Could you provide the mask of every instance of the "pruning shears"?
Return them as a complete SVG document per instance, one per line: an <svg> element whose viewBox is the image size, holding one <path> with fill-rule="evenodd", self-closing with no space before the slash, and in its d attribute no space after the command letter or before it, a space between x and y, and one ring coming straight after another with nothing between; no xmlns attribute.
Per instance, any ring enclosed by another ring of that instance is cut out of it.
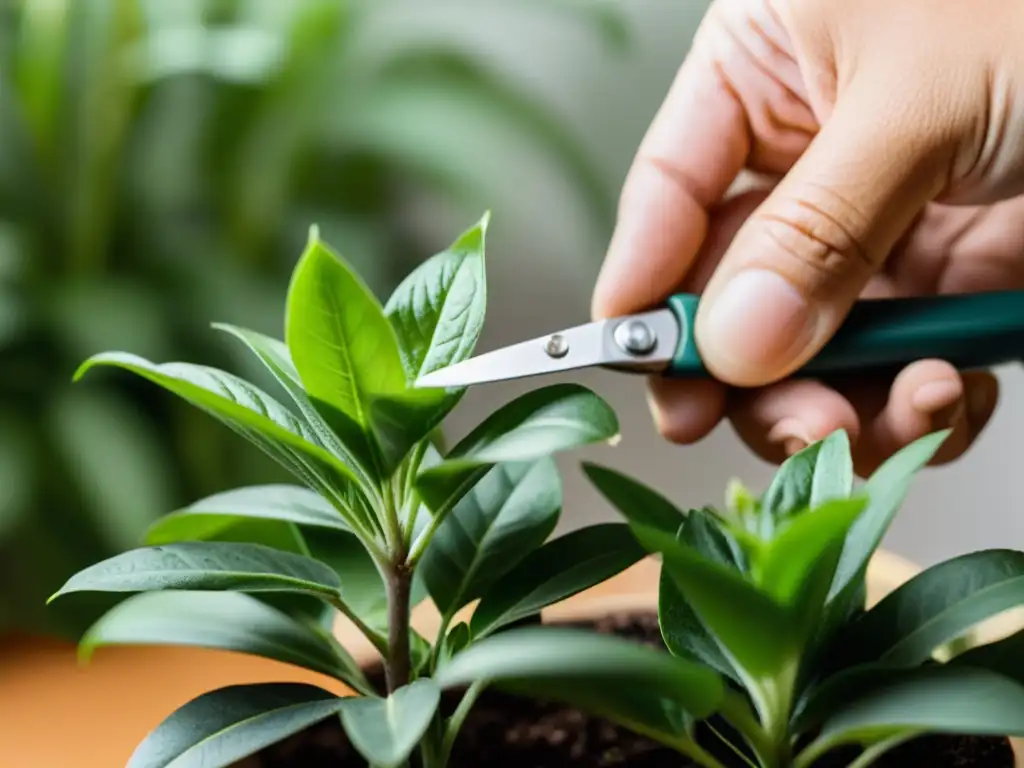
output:
<svg viewBox="0 0 1024 768"><path fill-rule="evenodd" d="M960 369L983 368L1024 359L1024 291L1001 291L973 294L861 300L855 304L844 323L827 345L795 374L814 377L895 370L918 360L938 358ZM699 300L696 294L678 294L668 298L661 308L637 314L593 322L492 351L421 376L415 386L434 388L460 387L600 366L624 372L680 378L710 378L692 336Z"/></svg>

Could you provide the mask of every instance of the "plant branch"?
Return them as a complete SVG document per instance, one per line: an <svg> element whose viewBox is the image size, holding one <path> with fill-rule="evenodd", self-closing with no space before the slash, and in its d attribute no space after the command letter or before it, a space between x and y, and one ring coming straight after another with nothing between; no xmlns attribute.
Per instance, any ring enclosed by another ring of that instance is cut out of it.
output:
<svg viewBox="0 0 1024 768"><path fill-rule="evenodd" d="M387 650L385 658L385 667L387 682L387 689L389 694L409 683L411 671L410 646L410 598L413 570L400 562L390 568L387 575L388 629Z"/></svg>
<svg viewBox="0 0 1024 768"><path fill-rule="evenodd" d="M345 616L371 643L381 656L382 658L386 658L388 651L388 645L387 641L380 632L375 631L366 624L339 598L333 598L330 602L332 606Z"/></svg>
<svg viewBox="0 0 1024 768"><path fill-rule="evenodd" d="M848 768L867 768L875 763L876 760L888 751L919 735L917 731L908 731L896 735L882 741L878 742L864 750L854 761L849 764Z"/></svg>

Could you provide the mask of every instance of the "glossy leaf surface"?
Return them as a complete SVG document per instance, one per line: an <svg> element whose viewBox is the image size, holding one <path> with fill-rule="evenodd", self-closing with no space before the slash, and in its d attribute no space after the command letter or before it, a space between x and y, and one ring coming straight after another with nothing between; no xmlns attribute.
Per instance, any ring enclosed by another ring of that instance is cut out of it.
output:
<svg viewBox="0 0 1024 768"><path fill-rule="evenodd" d="M178 590L258 592L288 592L310 594L328 599L338 597L340 582L337 575L324 564L310 558L255 544L216 542L181 542L162 546L137 549L120 554L82 570L70 578L54 597L74 592L92 591L111 592L138 592L154 590Z"/></svg>
<svg viewBox="0 0 1024 768"><path fill-rule="evenodd" d="M560 451L610 439L618 433L619 425L614 412L606 402L585 387L573 384L559 384L532 391L510 402L492 414L451 450L441 464L421 472L415 484L422 498L435 513L447 513L492 465L502 462L535 460Z"/></svg>
<svg viewBox="0 0 1024 768"><path fill-rule="evenodd" d="M370 397L368 408L370 427L384 476L390 476L418 442L428 438L433 430L440 424L447 412L448 395L442 390L430 389L416 389L392 395L375 395Z"/></svg>
<svg viewBox="0 0 1024 768"><path fill-rule="evenodd" d="M647 486L612 469L591 463L583 463L583 470L589 479L599 492L629 520L670 533L678 531L684 520L683 513L673 504L660 494Z"/></svg>
<svg viewBox="0 0 1024 768"><path fill-rule="evenodd" d="M182 363L154 364L140 357L125 353L104 353L88 359L76 372L76 380L97 365L115 366L133 372L174 393L214 416L277 460L290 471L325 495L349 507L350 502L344 498L344 489L351 488L356 478L344 464L325 450L314 433L288 409L251 384L226 372L211 368Z"/></svg>
<svg viewBox="0 0 1024 768"><path fill-rule="evenodd" d="M151 526L146 535L146 543L152 545L184 540L203 540L238 523L241 519L274 520L305 526L328 528L347 532L351 530L339 513L318 494L304 487L284 484L274 484L234 489L215 494L196 502L181 510L164 516Z"/></svg>
<svg viewBox="0 0 1024 768"><path fill-rule="evenodd" d="M834 500L798 515L785 522L765 552L759 586L782 605L794 605L804 593L811 576L827 585L831 579L831 570L823 575L815 567L824 557L831 557L833 567L847 533L865 506L865 500L859 499Z"/></svg>
<svg viewBox="0 0 1024 768"><path fill-rule="evenodd" d="M843 598L838 602L839 610L846 610L845 602L849 602L866 570L868 561L878 547L905 498L915 474L932 459L950 433L946 430L929 435L914 442L897 452L870 477L860 494L867 498L867 506L857 522L850 530L829 593L830 600L843 592Z"/></svg>
<svg viewBox="0 0 1024 768"><path fill-rule="evenodd" d="M815 466L808 506L813 509L819 507L827 502L849 498L853 490L854 472L849 435L843 430L838 430L821 441Z"/></svg>
<svg viewBox="0 0 1024 768"><path fill-rule="evenodd" d="M353 745L371 764L380 768L395 768L403 763L419 742L434 715L440 700L440 689L431 679L420 679L396 691L386 699L374 698L350 699L342 711L342 722Z"/></svg>
<svg viewBox="0 0 1024 768"><path fill-rule="evenodd" d="M145 738L130 758L127 768L205 768L230 765L315 724L338 712L347 701L315 686L293 683L263 683L225 687L202 695L190 701L173 713Z"/></svg>
<svg viewBox="0 0 1024 768"><path fill-rule="evenodd" d="M166 645L200 647L243 653L298 666L336 678L365 692L369 688L356 662L318 631L246 594L227 592L167 592L145 593L128 598L99 619L80 640L80 654L88 658L98 648L121 645Z"/></svg>
<svg viewBox="0 0 1024 768"><path fill-rule="evenodd" d="M662 554L663 569L675 582L703 623L728 650L736 661L752 674L773 674L795 650L797 641L792 612L743 579L736 571L703 557L694 550L678 542L675 537L657 530L634 524L633 532L646 549Z"/></svg>
<svg viewBox="0 0 1024 768"><path fill-rule="evenodd" d="M659 621L662 637L669 651L675 655L701 662L734 679L738 677L732 664L694 610L669 572L663 568L659 579ZM725 535L717 525L709 513L703 510L691 510L677 536L680 542L710 561L731 568L736 568L735 553Z"/></svg>
<svg viewBox="0 0 1024 768"><path fill-rule="evenodd" d="M472 635L477 638L529 616L547 606L568 598L608 579L639 561L647 554L624 524L608 523L581 528L554 539L529 554L486 593L474 611L471 621Z"/></svg>
<svg viewBox="0 0 1024 768"><path fill-rule="evenodd" d="M526 556L542 545L555 528L561 508L561 483L556 465L550 458L531 463L505 463L497 465L458 503L436 531L420 566L433 601L442 612L450 614L479 597Z"/></svg>
<svg viewBox="0 0 1024 768"><path fill-rule="evenodd" d="M1012 550L987 550L961 556L939 564L917 575L882 599L844 633L850 652L857 661L880 661L899 666L917 665L929 659L937 648L963 635L984 620L1024 604L1024 553Z"/></svg>
<svg viewBox="0 0 1024 768"><path fill-rule="evenodd" d="M1024 735L1024 685L987 670L953 666L939 666L893 674L884 682L852 698L823 725L821 738L838 743L891 734L899 728L950 734L1009 736Z"/></svg>
<svg viewBox="0 0 1024 768"><path fill-rule="evenodd" d="M226 324L217 323L212 327L230 334L245 344L267 368L296 404L304 421L317 436L321 444L346 464L365 483L370 483L366 468L371 460L366 452L368 447L364 437L347 419L334 419L330 425L313 404L306 392L287 345L281 341L254 331Z"/></svg>
<svg viewBox="0 0 1024 768"><path fill-rule="evenodd" d="M403 392L406 384L395 335L377 299L349 265L323 243L314 230L293 275L287 299L286 342L305 389L314 404L324 403L363 428L369 425L368 400L371 395Z"/></svg>
<svg viewBox="0 0 1024 768"><path fill-rule="evenodd" d="M486 213L478 223L460 235L448 249L426 261L400 283L385 306L385 313L396 332L407 381L412 383L422 376L466 359L472 354L482 330L487 302L485 259L486 236L490 215Z"/></svg>
<svg viewBox="0 0 1024 768"><path fill-rule="evenodd" d="M973 648L952 659L949 663L953 665L987 669L1012 679L1024 686L1024 631L1017 632L995 642Z"/></svg>
<svg viewBox="0 0 1024 768"><path fill-rule="evenodd" d="M472 644L437 673L435 680L444 688L462 686L478 681L490 681L567 703L594 712L596 707L604 715L617 715L628 722L634 713L630 711L639 698L656 707L660 701L674 702L696 718L703 718L715 712L724 695L724 684L716 673L704 667L629 641L585 631L549 627L531 628L510 630ZM615 704L621 694L622 708Z"/></svg>

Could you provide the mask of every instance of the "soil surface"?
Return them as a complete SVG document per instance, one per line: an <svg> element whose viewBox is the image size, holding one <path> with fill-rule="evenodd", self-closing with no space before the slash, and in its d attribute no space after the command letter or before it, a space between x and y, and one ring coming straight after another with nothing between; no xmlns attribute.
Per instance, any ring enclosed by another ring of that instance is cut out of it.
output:
<svg viewBox="0 0 1024 768"><path fill-rule="evenodd" d="M462 729L453 753L450 768L609 768L623 766L634 768L685 768L694 764L679 754L620 727L557 704L547 704L491 691L481 696ZM1007 739L940 736L927 736L907 743L888 753L873 765L877 768L908 768L912 765L933 768L1014 768L1014 755ZM237 764L233 768L366 768L366 764L350 746L337 719L332 718ZM625 637L661 650L663 646L655 614L611 616L596 623L576 625ZM726 765L737 768L746 767L708 733L700 742ZM816 768L842 768L859 754L857 748L849 752L834 752L814 764ZM458 701L452 696L442 704L450 712Z"/></svg>

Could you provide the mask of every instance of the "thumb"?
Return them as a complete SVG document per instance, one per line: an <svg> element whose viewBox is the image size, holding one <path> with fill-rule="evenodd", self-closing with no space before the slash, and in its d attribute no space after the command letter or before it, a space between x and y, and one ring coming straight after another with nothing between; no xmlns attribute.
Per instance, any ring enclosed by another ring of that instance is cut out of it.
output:
<svg viewBox="0 0 1024 768"><path fill-rule="evenodd" d="M703 294L695 324L696 346L713 376L735 386L762 386L789 375L815 355L836 331L872 275L881 269L889 252L927 203L945 185L955 152L951 131L913 105L913 99L880 99L877 90L863 98L848 90L839 100L826 123L793 168L738 231Z"/></svg>

